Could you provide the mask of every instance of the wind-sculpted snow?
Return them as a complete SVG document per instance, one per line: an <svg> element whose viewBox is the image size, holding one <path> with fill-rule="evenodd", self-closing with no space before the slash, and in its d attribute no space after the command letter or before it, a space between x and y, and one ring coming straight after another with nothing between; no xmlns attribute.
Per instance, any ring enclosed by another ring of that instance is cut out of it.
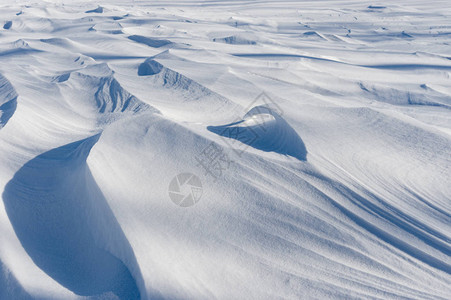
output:
<svg viewBox="0 0 451 300"><path fill-rule="evenodd" d="M271 151L286 155L292 156L301 160L306 160L307 151L302 140L293 128L278 114L268 107L262 106L258 106L253 108L244 116L243 120L222 126L208 126L209 130L227 138L233 138L238 140L255 148L265 151Z"/></svg>
<svg viewBox="0 0 451 300"><path fill-rule="evenodd" d="M233 36L229 36L220 38L213 38L213 41L216 42L220 42L229 44L242 45L255 45L256 43L256 41L249 39L244 36L240 36L234 35Z"/></svg>
<svg viewBox="0 0 451 300"><path fill-rule="evenodd" d="M153 39L148 37L137 35L132 35L128 37L129 39L139 43L141 43L151 47L158 48L172 44L171 42L167 40Z"/></svg>
<svg viewBox="0 0 451 300"><path fill-rule="evenodd" d="M17 94L15 90L10 83L4 76L0 74L0 129L5 126L14 113L16 109L17 105Z"/></svg>
<svg viewBox="0 0 451 300"><path fill-rule="evenodd" d="M127 114L131 115L146 111L149 111L158 113L158 110L140 100L123 88L114 76L114 72L105 64L100 64L91 66L74 72L66 73L54 77L55 81L59 83L59 88L63 95L69 95L74 92L84 91L79 97L74 96L69 98L70 104L76 107L78 103L83 103L83 106L92 107L99 113L95 115L98 120L99 124L105 123L109 123Z"/></svg>
<svg viewBox="0 0 451 300"><path fill-rule="evenodd" d="M227 102L227 99L224 98L198 83L194 80L178 72L164 66L153 58L150 58L140 65L138 71L138 75L142 76L157 75L149 78L155 83L167 89L184 92L188 101L194 101L208 97L213 98L217 101Z"/></svg>
<svg viewBox="0 0 451 300"><path fill-rule="evenodd" d="M89 10L84 13L103 13L103 7L100 6L95 9Z"/></svg>
<svg viewBox="0 0 451 300"><path fill-rule="evenodd" d="M6 24L3 25L3 29L6 29L7 30L11 28L12 26L12 21L8 21L4 23Z"/></svg>
<svg viewBox="0 0 451 300"><path fill-rule="evenodd" d="M199 67L199 64L188 60L179 58L173 55L169 51L165 51L155 56L148 58L138 66L137 74L140 78L139 81L141 85L138 89L146 88L147 95L152 95L152 105L164 113L165 111L175 115L174 111L186 112L190 110L189 119L193 121L208 121L209 118L218 118L225 114L236 113L238 106L225 97L215 92L204 85L200 84L194 79L184 75L184 74L163 64L168 61L177 61L188 66L195 66Z"/></svg>
<svg viewBox="0 0 451 300"><path fill-rule="evenodd" d="M0 299L17 299L26 300L33 299L23 288L17 281L13 274L8 270L0 260Z"/></svg>
<svg viewBox="0 0 451 300"><path fill-rule="evenodd" d="M429 88L424 83L420 86L414 87L408 91L404 91L397 88L375 85L367 86L361 82L360 85L361 89L366 92L365 96L376 101L381 101L396 105L417 105L440 106L451 109L451 99L446 95L444 95Z"/></svg>
<svg viewBox="0 0 451 300"><path fill-rule="evenodd" d="M155 75L159 73L163 70L164 67L158 62L151 58L149 59L147 59L144 63L140 64L138 71L138 75L140 76L144 76Z"/></svg>
<svg viewBox="0 0 451 300"><path fill-rule="evenodd" d="M359 1L246 1L189 1L18 1L0 3L0 299L341 299L448 299L451 294L451 83L451 4L446 1L363 2Z"/></svg>
<svg viewBox="0 0 451 300"><path fill-rule="evenodd" d="M132 244L140 244L141 235L136 233L140 228L146 232L146 246L137 251L137 256L145 260L152 257L143 273L146 282L151 283L149 291L157 290L167 297L207 298L210 293L192 283L192 275L216 290L218 298L239 297L245 290L252 299L283 297L315 293L320 298L346 298L351 292L356 298L397 297L445 298L422 284L423 278L432 276L444 290L448 274L446 236L434 232L424 233L421 224L410 225L406 215L397 218L396 214L373 205L379 200L376 196L353 192L337 180L329 178L309 164L302 162L290 166L270 157L264 159L251 153L223 175L220 181L210 177L202 177L205 196L193 209L186 211L165 200L168 188L157 184L161 181L169 181L178 169L194 172L203 172L195 157L212 142L206 137L158 116L150 119L143 115L133 120L124 120L114 124L104 132L103 141L91 155L94 176L113 204L123 223L130 214L138 217L126 232ZM406 256L420 263L407 268L391 265L395 261L403 261ZM147 203L153 218L149 218L147 213L139 214L132 203ZM128 195L128 201L122 202L123 186L133 182L137 188ZM293 272L288 285L285 276L264 276L269 267L274 272ZM130 157L132 150L141 153L139 162ZM182 272L176 272L189 265L198 267ZM199 254L199 248L208 244L209 250ZM318 282L317 276L328 278L328 283ZM221 280L223 272L228 272L228 281ZM269 168L273 176L261 176ZM397 230L405 230L407 236L397 234ZM180 286L179 281L188 284L188 288ZM415 241L415 235L424 240L425 244L421 241ZM388 255L384 260L378 259L379 255ZM249 283L259 288L249 290ZM103 174L104 169L110 170L110 175ZM437 271L434 276L430 273L435 267ZM226 146L216 145L226 152ZM391 246L380 247L381 242ZM132 177L139 172L142 177ZM118 173L125 176L118 180ZM265 261L264 265L257 264L261 260Z"/></svg>
<svg viewBox="0 0 451 300"><path fill-rule="evenodd" d="M112 292L122 299L141 299L137 281L141 280L138 267L131 248L119 225L115 219L85 162L91 148L98 141L99 135L86 139L57 148L40 155L26 163L6 186L3 195L4 204L10 221L21 243L34 262L52 278L78 295L89 296ZM127 256L119 258L112 253L122 254ZM131 267L135 272L135 278L130 271ZM124 263L134 264L128 267Z"/></svg>
<svg viewBox="0 0 451 300"><path fill-rule="evenodd" d="M96 103L99 109L99 113L112 112L110 113L118 112L122 112L129 111L134 113L149 109L150 106L142 102L122 88L115 78L111 77L104 77L100 79L99 88L95 95L96 99Z"/></svg>

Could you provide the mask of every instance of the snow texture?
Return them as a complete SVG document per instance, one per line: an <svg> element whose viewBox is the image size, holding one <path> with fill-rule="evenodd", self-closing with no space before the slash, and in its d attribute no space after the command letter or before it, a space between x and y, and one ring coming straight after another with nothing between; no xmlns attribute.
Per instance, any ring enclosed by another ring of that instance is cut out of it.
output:
<svg viewBox="0 0 451 300"><path fill-rule="evenodd" d="M0 132L0 299L297 299L450 299L451 285L451 2L403 0L397 2L341 1L246 1L168 1L81 1L52 0L34 1L0 1ZM177 196L198 192L182 205L170 199L174 189Z"/></svg>

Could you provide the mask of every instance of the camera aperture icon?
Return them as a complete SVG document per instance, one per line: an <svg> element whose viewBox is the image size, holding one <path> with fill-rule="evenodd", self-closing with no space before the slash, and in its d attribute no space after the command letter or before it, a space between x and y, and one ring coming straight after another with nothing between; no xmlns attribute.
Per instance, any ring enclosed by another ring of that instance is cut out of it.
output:
<svg viewBox="0 0 451 300"><path fill-rule="evenodd" d="M168 191L170 199L177 205L183 207L189 207L195 205L200 199L202 195L203 191L202 184L200 180L196 175L189 173L181 173L174 177L170 182Z"/></svg>

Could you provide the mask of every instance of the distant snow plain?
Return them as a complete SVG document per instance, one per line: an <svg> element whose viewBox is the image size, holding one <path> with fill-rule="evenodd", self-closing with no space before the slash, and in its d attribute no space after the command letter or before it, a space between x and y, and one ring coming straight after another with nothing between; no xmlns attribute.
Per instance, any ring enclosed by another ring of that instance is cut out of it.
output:
<svg viewBox="0 0 451 300"><path fill-rule="evenodd" d="M449 299L451 292L451 1L400 1L393 2L341 1L209 1L0 1L0 9L0 285L0 299Z"/></svg>

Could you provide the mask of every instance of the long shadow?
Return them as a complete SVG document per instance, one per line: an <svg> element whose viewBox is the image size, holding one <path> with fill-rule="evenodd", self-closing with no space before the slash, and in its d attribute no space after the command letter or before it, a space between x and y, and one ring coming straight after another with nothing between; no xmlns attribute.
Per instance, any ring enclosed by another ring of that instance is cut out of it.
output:
<svg viewBox="0 0 451 300"><path fill-rule="evenodd" d="M226 138L224 141L233 149L240 154L247 149L243 144L266 152L273 152L294 157L302 161L307 161L307 150L303 141L297 133L278 113L266 106L256 106L245 115L243 120L220 126L207 126L208 130ZM234 142L234 139L242 143L242 144Z"/></svg>
<svg viewBox="0 0 451 300"><path fill-rule="evenodd" d="M171 41L162 39L156 39L143 36L139 35L132 35L127 38L138 43L144 44L150 47L157 48L159 48L167 45L171 45L172 43Z"/></svg>
<svg viewBox="0 0 451 300"><path fill-rule="evenodd" d="M17 97L14 97L14 98L5 103L1 105L0 106L0 128L4 127L9 120L13 115L16 109L17 105Z"/></svg>
<svg viewBox="0 0 451 300"><path fill-rule="evenodd" d="M38 156L24 165L6 186L3 195L4 204L11 223L22 245L37 266L62 285L77 294L83 296L92 296L112 292L122 299L141 299L140 288L144 290L144 283L133 251L129 243L95 181L86 163L89 152L101 135L96 135L89 138L56 148ZM121 253L121 260L111 253Z"/></svg>
<svg viewBox="0 0 451 300"><path fill-rule="evenodd" d="M378 69L401 70L399 71L406 70L417 70L428 69L447 70L451 70L451 66L449 65L417 64L410 64L406 63L408 64L390 64L368 65L360 65L360 66L368 68Z"/></svg>
<svg viewBox="0 0 451 300"><path fill-rule="evenodd" d="M17 94L15 90L8 80L4 76L0 74L0 128L4 127L9 120L13 115L16 109L17 105Z"/></svg>

